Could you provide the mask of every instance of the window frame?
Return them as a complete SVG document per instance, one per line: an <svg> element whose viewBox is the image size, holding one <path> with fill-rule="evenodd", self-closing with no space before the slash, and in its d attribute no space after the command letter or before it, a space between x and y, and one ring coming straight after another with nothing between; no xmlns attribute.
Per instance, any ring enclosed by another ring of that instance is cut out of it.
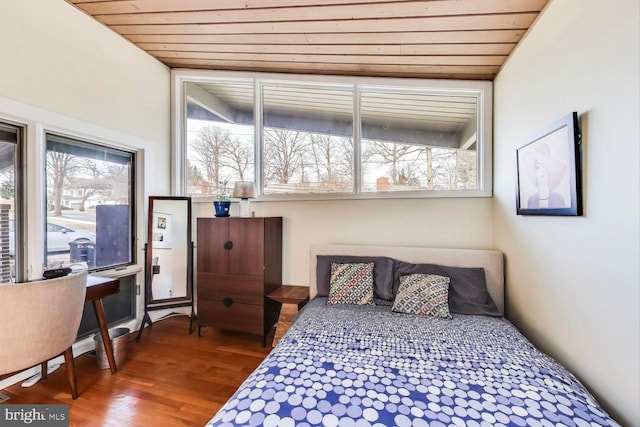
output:
<svg viewBox="0 0 640 427"><path fill-rule="evenodd" d="M16 129L16 144L14 162L14 216L13 220L14 240L14 282L24 281L26 277L25 269L26 259L25 247L26 225L24 220L25 204L25 175L24 170L25 164L26 130L26 125L0 116L0 124Z"/></svg>
<svg viewBox="0 0 640 427"><path fill-rule="evenodd" d="M47 203L47 173L46 168L47 146L48 135L78 143L82 146L101 148L108 150L125 153L131 156L130 188L130 197L129 222L131 238L129 243L131 256L129 261L117 264L105 266L98 266L87 268L90 273L113 270L121 270L136 266L140 260L138 256L137 245L138 227L137 212L139 192L137 179L139 163L138 158L139 151L135 149L115 145L106 141L100 141L99 138L87 136L45 128L43 131L43 158L45 170L42 177L43 199L42 204L45 210L44 215L44 222L41 226L45 236L47 235L48 219L48 215L46 211ZM43 250L43 256L45 264L48 262L47 247L48 242L43 238L44 243Z"/></svg>
<svg viewBox="0 0 640 427"><path fill-rule="evenodd" d="M283 86L289 88L300 88L305 89L315 87L342 90L346 90L351 86L352 99L354 106L358 104L357 87L349 82L335 81L314 81L303 79L291 80L280 75L278 79L270 78L255 79L254 88L259 95L259 101L254 98L254 109L260 111L254 116L260 118L260 126L255 125L256 143L256 157L260 158L256 163L256 176L255 181L258 198L265 201L276 200L317 200L330 199L351 198L359 193L360 183L359 169L360 165L359 146L356 142L356 129L360 125L355 123L355 109L352 118L353 131L352 136L354 142L353 153L354 170L353 183L354 192L316 193L272 194L264 194L264 151L264 121L264 86Z"/></svg>
<svg viewBox="0 0 640 427"><path fill-rule="evenodd" d="M440 198L492 197L492 85L491 81L414 79L284 74L203 70L171 70L171 194L186 195L186 144L186 83L209 83L222 79L254 79L254 108L255 180L259 201L286 201L319 200ZM378 88L386 90L407 90L413 88L419 88L425 92L473 97L477 98L477 134L478 138L477 179L478 188L474 190L427 190L399 192L361 192L361 134L360 97L363 89ZM262 88L264 84L273 84L302 85L307 84L328 86L350 84L354 87L353 107L354 169L354 193L327 193L263 194L262 182L263 174L263 111ZM197 200L204 202L212 201L213 197L193 197Z"/></svg>

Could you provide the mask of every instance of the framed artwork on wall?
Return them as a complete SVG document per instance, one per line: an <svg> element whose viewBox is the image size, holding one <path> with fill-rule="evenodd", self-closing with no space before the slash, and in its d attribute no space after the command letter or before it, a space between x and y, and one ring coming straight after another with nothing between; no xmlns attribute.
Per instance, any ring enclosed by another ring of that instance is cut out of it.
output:
<svg viewBox="0 0 640 427"><path fill-rule="evenodd" d="M577 113L573 112L542 130L535 135L523 146L516 150L517 174L516 206L518 215L541 215L582 216L581 163L580 136Z"/></svg>

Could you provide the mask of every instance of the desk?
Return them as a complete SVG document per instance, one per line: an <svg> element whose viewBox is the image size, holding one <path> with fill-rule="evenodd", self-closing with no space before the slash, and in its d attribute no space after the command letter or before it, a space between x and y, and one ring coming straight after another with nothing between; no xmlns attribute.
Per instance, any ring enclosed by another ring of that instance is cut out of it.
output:
<svg viewBox="0 0 640 427"><path fill-rule="evenodd" d="M309 300L309 287L305 286L299 286L283 285L268 294L267 297L282 304L272 346L275 346L277 343L288 330L296 316L300 308L306 304Z"/></svg>
<svg viewBox="0 0 640 427"><path fill-rule="evenodd" d="M85 302L91 301L95 312L106 355L109 363L111 374L117 373L117 368L114 357L112 343L109 334L103 306L102 299L107 296L118 293L120 289L120 282L118 278L101 277L89 275L87 278L87 286Z"/></svg>

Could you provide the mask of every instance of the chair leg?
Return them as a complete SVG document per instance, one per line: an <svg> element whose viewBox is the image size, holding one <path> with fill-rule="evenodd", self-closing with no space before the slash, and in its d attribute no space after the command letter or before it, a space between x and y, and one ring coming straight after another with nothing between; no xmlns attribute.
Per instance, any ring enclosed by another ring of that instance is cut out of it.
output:
<svg viewBox="0 0 640 427"><path fill-rule="evenodd" d="M48 361L45 361L41 363L41 379L44 381L48 379L48 365L47 367Z"/></svg>
<svg viewBox="0 0 640 427"><path fill-rule="evenodd" d="M77 383L72 347L69 347L64 353L64 355L67 373L72 399L76 400L78 396Z"/></svg>

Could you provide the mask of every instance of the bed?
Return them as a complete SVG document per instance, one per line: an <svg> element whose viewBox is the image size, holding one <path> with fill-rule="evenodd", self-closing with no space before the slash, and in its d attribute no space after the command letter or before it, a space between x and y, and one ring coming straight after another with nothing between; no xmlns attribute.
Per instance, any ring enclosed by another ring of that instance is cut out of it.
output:
<svg viewBox="0 0 640 427"><path fill-rule="evenodd" d="M503 255L498 251L398 247L323 245L311 249L310 301L275 348L206 426L296 426L319 425L344 427L355 426L618 426L573 375L551 358L537 350L504 318L503 275ZM426 282L438 289L446 288L448 312L437 315L417 315L398 311L400 297L406 294L411 302L420 288L413 285ZM374 271L375 277L365 276L374 289L373 300L360 305L340 302L339 288L341 268L353 268L358 273ZM462 285L482 288L482 292L464 289Z"/></svg>

